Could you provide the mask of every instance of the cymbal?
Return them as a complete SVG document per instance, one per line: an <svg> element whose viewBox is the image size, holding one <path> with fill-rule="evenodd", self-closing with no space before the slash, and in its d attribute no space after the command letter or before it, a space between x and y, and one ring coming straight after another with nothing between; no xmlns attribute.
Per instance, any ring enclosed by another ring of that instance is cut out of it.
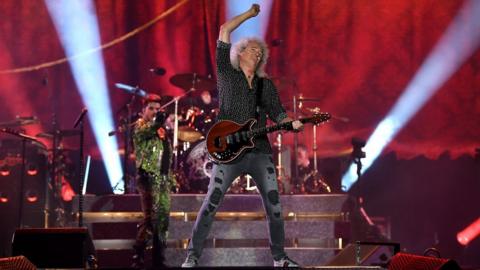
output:
<svg viewBox="0 0 480 270"><path fill-rule="evenodd" d="M35 116L29 117L21 117L17 116L15 120L8 121L4 122L0 122L0 127L15 127L28 125L35 124L39 123L39 121Z"/></svg>
<svg viewBox="0 0 480 270"><path fill-rule="evenodd" d="M202 133L198 131L191 127L187 126L180 126L178 129L178 139L182 141L189 142L193 143L199 140L203 137Z"/></svg>
<svg viewBox="0 0 480 270"><path fill-rule="evenodd" d="M212 90L216 88L216 84L214 80L206 76L195 73L186 73L182 74L177 74L171 77L169 81L172 84L187 91L191 89L200 90Z"/></svg>
<svg viewBox="0 0 480 270"><path fill-rule="evenodd" d="M55 132L55 131L43 132L36 135L36 137L41 138L53 139L55 133L59 136L62 137L66 137L75 136L80 134L80 131L75 129L70 129L72 130L59 130Z"/></svg>
<svg viewBox="0 0 480 270"><path fill-rule="evenodd" d="M317 114L321 112L321 109L318 107L306 107L301 109L304 109L302 110L309 111L311 113L315 113L313 114L317 113Z"/></svg>
<svg viewBox="0 0 480 270"><path fill-rule="evenodd" d="M322 100L318 98L306 98L301 96L299 97L298 97L297 101L301 102L302 101L306 101L319 102Z"/></svg>

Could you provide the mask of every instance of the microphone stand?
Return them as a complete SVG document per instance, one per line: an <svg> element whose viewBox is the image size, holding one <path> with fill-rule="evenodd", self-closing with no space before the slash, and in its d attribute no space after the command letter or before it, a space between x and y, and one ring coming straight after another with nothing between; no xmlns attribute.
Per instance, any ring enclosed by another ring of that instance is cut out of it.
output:
<svg viewBox="0 0 480 270"><path fill-rule="evenodd" d="M133 88L128 92L132 94L132 96L130 99L122 108L127 108L126 117L123 124L118 128L108 133L108 136L112 136L120 133L124 133L124 156L122 162L123 169L124 193L127 194L133 189L131 181L131 177L128 171L128 167L130 152L130 143L132 134L131 129L134 123L132 123L133 113L132 107L136 99L137 94L138 95L142 96L148 93L138 87ZM121 84L117 84L117 87L125 89ZM119 183L112 188L116 189Z"/></svg>
<svg viewBox="0 0 480 270"><path fill-rule="evenodd" d="M22 139L22 160L21 164L20 183L19 206L18 227L21 228L23 227L23 214L24 198L25 194L24 190L26 159L26 142L29 141L38 142L35 138L22 133L18 131L7 128L2 128L0 131L6 133L13 135Z"/></svg>
<svg viewBox="0 0 480 270"><path fill-rule="evenodd" d="M78 117L74 124L75 129L78 125L80 130L79 163L79 199L78 204L79 202L78 211L78 225L79 227L83 227L83 202L84 198L83 189L84 167L84 156L83 158L84 152L84 117L88 111L85 107L81 113Z"/></svg>
<svg viewBox="0 0 480 270"><path fill-rule="evenodd" d="M178 166L178 104L179 100L195 90L195 83L196 79L195 78L192 82L192 88L191 88L187 91L181 95L177 96L162 106L161 105L161 109L163 109L169 106L174 103L175 104L174 115L174 119L173 150L173 167L175 172L177 172ZM196 76L194 73L194 77Z"/></svg>
<svg viewBox="0 0 480 270"><path fill-rule="evenodd" d="M134 94L126 105L127 110L127 114L125 122L124 141L124 146L123 169L124 190L124 194L128 194L131 190L130 185L131 187L131 181L130 183L131 178L128 171L128 165L130 153L131 130L132 122L132 106L136 99L136 94Z"/></svg>
<svg viewBox="0 0 480 270"><path fill-rule="evenodd" d="M357 138L353 138L351 142L353 147L353 150L351 154L352 162L357 165L357 182L359 194L357 200L360 213L365 220L368 224L368 225L373 226L374 224L373 222L368 215L363 207L363 203L361 183L361 176L362 164L361 159L366 157L366 153L361 149L365 146L366 142Z"/></svg>

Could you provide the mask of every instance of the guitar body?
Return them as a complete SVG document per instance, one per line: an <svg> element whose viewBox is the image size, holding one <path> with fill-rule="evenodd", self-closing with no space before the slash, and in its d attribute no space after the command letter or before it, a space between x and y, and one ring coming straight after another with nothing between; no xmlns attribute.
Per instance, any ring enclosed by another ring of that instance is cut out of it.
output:
<svg viewBox="0 0 480 270"><path fill-rule="evenodd" d="M249 138L245 136L246 132L251 131L253 126L257 121L254 119L249 119L243 124L239 124L233 121L227 120L217 122L209 131L206 138L206 144L208 152L213 160L218 163L227 163L232 161L242 154L247 149L254 147L253 137Z"/></svg>

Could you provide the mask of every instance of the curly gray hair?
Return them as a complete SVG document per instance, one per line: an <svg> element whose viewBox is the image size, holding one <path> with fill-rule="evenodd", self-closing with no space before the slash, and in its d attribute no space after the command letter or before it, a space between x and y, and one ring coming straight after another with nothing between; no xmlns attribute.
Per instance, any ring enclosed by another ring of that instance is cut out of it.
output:
<svg viewBox="0 0 480 270"><path fill-rule="evenodd" d="M262 51L262 57L259 63L255 72L257 76L262 77L268 77L265 71L265 67L269 55L269 51L267 46L265 42L261 39L256 37L247 37L249 38L244 38L234 44L230 52L230 60L232 65L235 69L240 70L239 63L239 55L247 46L250 42L254 42L258 44Z"/></svg>

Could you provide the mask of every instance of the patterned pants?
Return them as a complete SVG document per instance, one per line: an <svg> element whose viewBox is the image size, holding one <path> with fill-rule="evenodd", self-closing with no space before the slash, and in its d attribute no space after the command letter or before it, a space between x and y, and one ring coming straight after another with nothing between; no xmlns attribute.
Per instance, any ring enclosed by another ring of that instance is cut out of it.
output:
<svg viewBox="0 0 480 270"><path fill-rule="evenodd" d="M167 189L147 173L140 169L139 170L137 180L137 189L141 197L141 202L144 219L138 226L138 230L136 238L136 248L144 249L146 247L148 240L152 239L155 249L155 243L160 241L160 244L164 244L166 240L169 223L170 205L170 190Z"/></svg>
<svg viewBox="0 0 480 270"><path fill-rule="evenodd" d="M204 242L208 235L215 216L216 212L222 201L226 192L235 178L242 174L247 173L252 176L262 197L263 204L266 212L269 227L271 252L274 259L278 260L285 257L284 246L284 223L281 206L279 199L277 179L275 169L271 155L249 152L234 163L214 165L212 171L212 175L210 179L209 188L198 215L193 229L192 236L188 249L188 256L193 257L197 259L201 256Z"/></svg>

